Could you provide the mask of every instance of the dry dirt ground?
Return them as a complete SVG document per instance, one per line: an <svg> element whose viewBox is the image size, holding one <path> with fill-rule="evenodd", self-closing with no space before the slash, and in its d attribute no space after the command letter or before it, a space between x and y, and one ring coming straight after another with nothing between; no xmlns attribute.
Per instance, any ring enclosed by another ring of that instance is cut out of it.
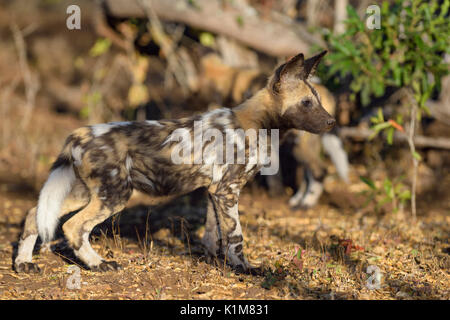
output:
<svg viewBox="0 0 450 320"><path fill-rule="evenodd" d="M93 235L94 248L103 255L114 259L123 265L124 269L117 272L95 273L82 268L80 289L70 289L71 277L68 267L78 262L64 244L63 239L56 240L52 246L53 252L42 252L35 258L42 270L41 274L16 274L11 267L11 260L25 210L34 203L34 198L14 197L2 191L0 198L3 207L0 224L0 299L450 299L448 224L450 218L432 210L416 224L407 223L408 218L398 213L378 217L369 215L345 214L328 205L320 205L312 210L292 212L282 202L248 191L242 195L240 209L245 238L245 250L251 262L262 264L265 272L262 276L236 274L221 261L206 258L198 241L205 212L199 209L201 202L186 197L169 206L153 211L143 206L135 206L111 222L104 223ZM381 273L380 289L369 290L367 282L376 285L366 272L369 265L375 265ZM300 254L294 255L300 249Z"/></svg>

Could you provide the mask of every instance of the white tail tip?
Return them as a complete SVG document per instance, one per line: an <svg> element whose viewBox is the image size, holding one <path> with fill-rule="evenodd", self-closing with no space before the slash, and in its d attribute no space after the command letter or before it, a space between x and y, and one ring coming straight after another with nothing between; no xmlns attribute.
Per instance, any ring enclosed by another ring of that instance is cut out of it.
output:
<svg viewBox="0 0 450 320"><path fill-rule="evenodd" d="M64 200L70 191L75 180L75 175L72 166L62 166L64 167L59 167L53 170L50 174L40 193L37 209L37 214L36 219L38 232L43 243L45 243L53 239L56 228L58 224L58 217Z"/></svg>

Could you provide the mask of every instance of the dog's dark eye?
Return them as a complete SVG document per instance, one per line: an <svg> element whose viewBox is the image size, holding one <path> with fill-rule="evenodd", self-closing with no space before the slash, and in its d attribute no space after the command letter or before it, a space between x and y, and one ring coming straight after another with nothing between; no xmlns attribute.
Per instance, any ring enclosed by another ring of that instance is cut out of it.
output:
<svg viewBox="0 0 450 320"><path fill-rule="evenodd" d="M302 105L302 106L310 108L308 107L312 107L312 103L311 99L305 99L301 101Z"/></svg>

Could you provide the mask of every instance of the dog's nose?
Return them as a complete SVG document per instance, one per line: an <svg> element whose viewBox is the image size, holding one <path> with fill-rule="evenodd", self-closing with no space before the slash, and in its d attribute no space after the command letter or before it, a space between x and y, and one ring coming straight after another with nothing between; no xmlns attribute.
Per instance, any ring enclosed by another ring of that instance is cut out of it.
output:
<svg viewBox="0 0 450 320"><path fill-rule="evenodd" d="M327 124L329 127L333 127L335 125L336 121L335 119L329 119L328 121L327 119Z"/></svg>

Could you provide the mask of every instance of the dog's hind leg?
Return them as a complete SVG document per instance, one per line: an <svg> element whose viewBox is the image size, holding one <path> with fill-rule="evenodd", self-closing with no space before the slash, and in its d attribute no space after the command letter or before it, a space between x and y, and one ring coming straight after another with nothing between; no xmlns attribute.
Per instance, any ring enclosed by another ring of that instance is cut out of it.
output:
<svg viewBox="0 0 450 320"><path fill-rule="evenodd" d="M91 270L100 271L114 270L121 269L121 266L114 261L105 261L91 246L89 242L89 236L93 228L97 225L124 208L127 201L131 195L131 187L123 192L123 197L113 194L100 198L98 194L94 192L91 193L91 198L89 203L85 208L65 222L63 226L64 233L70 245L74 250L76 256L84 262ZM112 201L111 197L115 197Z"/></svg>
<svg viewBox="0 0 450 320"><path fill-rule="evenodd" d="M15 257L14 266L16 272L23 272L28 273L32 272L36 273L40 271L39 267L34 263L32 263L32 255L35 244L38 237L38 234L36 222L36 213L37 207L34 207L28 211L24 225L24 230L20 237L17 256ZM79 210L88 204L89 200L89 193L87 189L81 181L77 181L74 185L72 191L64 201L59 216L59 218L69 213Z"/></svg>

